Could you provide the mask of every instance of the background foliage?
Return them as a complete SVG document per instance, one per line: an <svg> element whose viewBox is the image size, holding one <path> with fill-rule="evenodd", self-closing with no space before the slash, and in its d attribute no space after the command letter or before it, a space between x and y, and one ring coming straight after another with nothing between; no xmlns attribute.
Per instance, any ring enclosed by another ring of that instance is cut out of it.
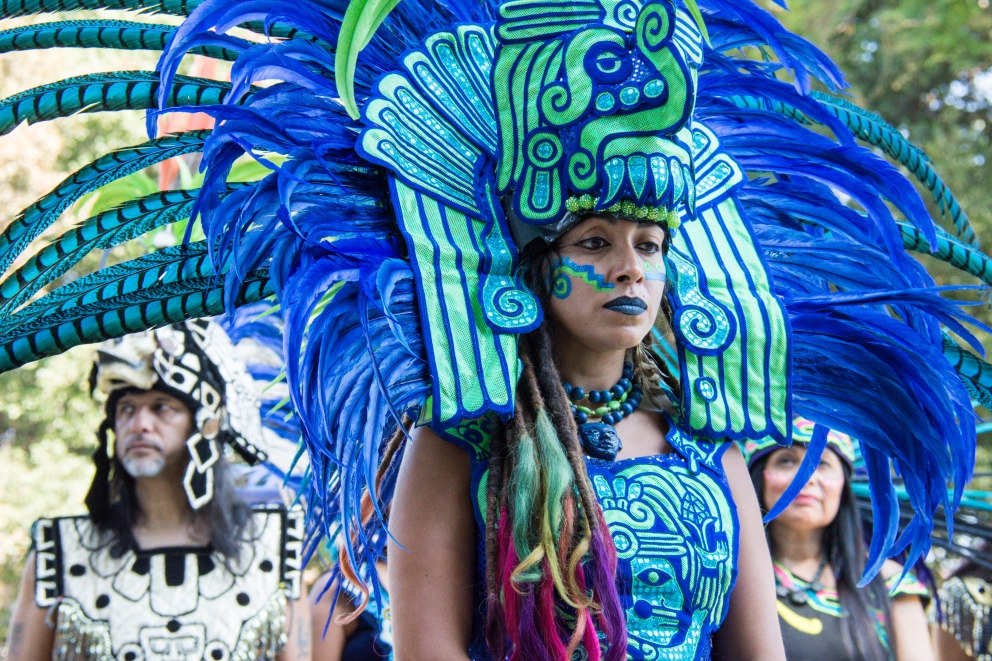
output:
<svg viewBox="0 0 992 661"><path fill-rule="evenodd" d="M992 13L986 0L793 0L789 13L767 0L758 0L792 29L827 51L846 70L855 102L882 115L927 152L968 213L987 251L992 248L992 149L988 140L992 129ZM28 525L41 514L79 513L92 473L89 457L99 413L85 390L90 351L82 348L0 377L0 640L5 639L10 604L28 543ZM81 165L109 151L145 140L140 113L101 113L19 128L0 140L0 227ZM101 71L154 68L155 54L80 51L14 53L0 56L0 98L65 77ZM130 246L91 256L80 267L93 269L101 260L121 261L143 246ZM941 284L975 284L940 264L928 264ZM101 202L91 199L89 207L69 211L49 236L84 217ZM989 470L991 437L983 434L979 468ZM156 176L153 170L131 183L140 191ZM0 21L0 29L16 28L27 20ZM976 312L987 322L992 321L987 305ZM146 15L142 21L174 20ZM114 12L100 12L100 17L117 18ZM44 21L69 18L48 15ZM63 283L81 274L68 273Z"/></svg>

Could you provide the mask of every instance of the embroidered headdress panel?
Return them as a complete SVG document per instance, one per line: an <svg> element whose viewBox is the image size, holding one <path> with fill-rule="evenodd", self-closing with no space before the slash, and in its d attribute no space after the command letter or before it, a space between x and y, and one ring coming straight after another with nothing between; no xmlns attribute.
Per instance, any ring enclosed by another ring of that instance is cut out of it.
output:
<svg viewBox="0 0 992 661"><path fill-rule="evenodd" d="M493 80L500 134L499 192L512 193L514 213L526 224L545 224L559 221L567 211L577 210L577 199L569 206L569 197L591 196L594 209L605 209L623 200L673 210L683 205L691 214L694 204L690 122L701 55L701 35L690 17L669 0L639 5L629 2L573 6L526 0L514 0L500 6L496 32L499 46ZM570 18L561 18L563 8L578 12ZM589 15L586 25L576 24Z"/></svg>
<svg viewBox="0 0 992 661"><path fill-rule="evenodd" d="M516 335L534 329L542 320L541 306L516 275L518 248L513 239L520 226L544 226L560 233L580 211L607 210L665 222L676 233L668 267L681 361L684 419L692 431L717 438L768 435L784 440L789 435L789 352L785 318L734 192L745 180L742 170L719 146L716 136L692 118L698 69L702 61L702 36L694 19L673 1L561 3L513 0L502 5L494 28L468 24L432 34L401 58L403 70L381 76L361 113L367 127L357 143L360 154L390 170L392 197L413 264L433 386L431 405L422 417L443 429L488 412L510 413L517 376Z"/></svg>

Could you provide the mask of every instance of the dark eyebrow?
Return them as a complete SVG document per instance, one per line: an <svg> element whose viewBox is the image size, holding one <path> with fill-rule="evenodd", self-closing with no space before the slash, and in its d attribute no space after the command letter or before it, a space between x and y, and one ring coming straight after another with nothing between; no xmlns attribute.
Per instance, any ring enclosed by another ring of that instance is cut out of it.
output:
<svg viewBox="0 0 992 661"><path fill-rule="evenodd" d="M160 403L172 404L175 398L172 398L167 394L154 391L145 391L153 394L147 401L150 404L162 404ZM134 404L140 395L128 393L130 394L123 395L118 402L118 405L126 402Z"/></svg>

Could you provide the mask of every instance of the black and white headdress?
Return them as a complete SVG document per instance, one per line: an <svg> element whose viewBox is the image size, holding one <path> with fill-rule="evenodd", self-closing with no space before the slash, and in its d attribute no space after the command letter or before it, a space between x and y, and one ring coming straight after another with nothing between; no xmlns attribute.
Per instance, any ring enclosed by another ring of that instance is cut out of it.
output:
<svg viewBox="0 0 992 661"><path fill-rule="evenodd" d="M97 348L90 386L108 396L105 408L108 428L113 426L117 399L128 390L160 390L178 398L186 404L194 414L197 430L187 441L191 459L184 478L184 486L191 506L197 510L213 499L213 467L221 455L220 443L227 442L250 464L267 461L268 455L261 428L260 406L253 382L227 334L216 324L201 318L105 342Z"/></svg>

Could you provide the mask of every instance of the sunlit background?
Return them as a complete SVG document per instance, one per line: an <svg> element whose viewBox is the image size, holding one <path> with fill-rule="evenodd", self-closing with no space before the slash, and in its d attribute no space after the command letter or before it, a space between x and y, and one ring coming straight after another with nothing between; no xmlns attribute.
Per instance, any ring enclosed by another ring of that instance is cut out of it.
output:
<svg viewBox="0 0 992 661"><path fill-rule="evenodd" d="M992 14L988 0L794 0L790 13L766 0L759 0L789 27L826 50L847 73L854 102L881 115L930 155L937 169L963 205L986 249L992 244L992 154L989 144L992 122ZM0 376L0 643L5 640L10 607L28 546L30 524L41 515L79 514L92 474L91 454L100 413L86 392L91 350L80 348ZM85 115L20 128L0 139L0 228L82 165L112 150L146 141L143 112L120 112ZM76 49L0 55L0 98L75 75L116 70L154 69L156 55ZM195 188L195 162L169 162L128 178L124 184L81 201L46 234L53 237L69 226L123 199L148 194L159 186ZM102 262L115 263L175 242L177 236L166 228L138 243L91 255L78 266L86 273ZM976 284L965 276L940 263L925 260L940 284ZM210 77L226 77L226 64L215 68L188 57L181 72ZM978 471L992 471L992 433L981 434ZM17 27L31 20L0 20L0 30ZM992 318L988 305L971 311L988 323ZM143 16L145 22L179 22L171 17ZM91 12L91 17L124 18L113 12ZM79 276L71 271L51 286L64 284ZM46 14L36 22L69 18ZM950 229L931 202L933 216ZM992 350L992 338L981 337ZM988 420L991 412L979 411Z"/></svg>

